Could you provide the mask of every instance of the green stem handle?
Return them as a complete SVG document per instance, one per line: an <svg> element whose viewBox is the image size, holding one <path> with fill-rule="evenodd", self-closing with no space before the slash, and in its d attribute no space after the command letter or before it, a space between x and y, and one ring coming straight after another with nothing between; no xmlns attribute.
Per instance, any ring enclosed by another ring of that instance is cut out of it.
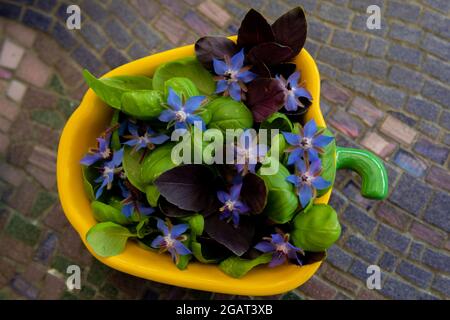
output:
<svg viewBox="0 0 450 320"><path fill-rule="evenodd" d="M382 160L369 151L342 147L337 147L336 152L337 163L336 164L336 169L349 169L358 173L361 177L362 181L361 193L365 198L377 199L381 200L386 198L388 193L388 179L386 170Z"/></svg>

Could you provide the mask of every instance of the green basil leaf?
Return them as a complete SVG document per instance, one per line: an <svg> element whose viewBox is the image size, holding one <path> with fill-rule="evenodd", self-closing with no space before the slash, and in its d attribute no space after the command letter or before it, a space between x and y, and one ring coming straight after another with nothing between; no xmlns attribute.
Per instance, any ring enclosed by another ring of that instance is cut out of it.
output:
<svg viewBox="0 0 450 320"><path fill-rule="evenodd" d="M202 246L199 242L193 241L191 244L191 249L194 256L199 262L207 264L216 263L220 260L217 259L208 259L204 257L202 250Z"/></svg>
<svg viewBox="0 0 450 320"><path fill-rule="evenodd" d="M99 201L91 201L91 207L93 211L94 218L99 222L106 222L110 221L122 225L126 225L132 223L131 219L129 219L122 213L120 209L115 206L103 203Z"/></svg>
<svg viewBox="0 0 450 320"><path fill-rule="evenodd" d="M254 259L248 260L250 259L243 259L239 257L234 256L230 257L223 261L219 264L219 268L228 275L235 278L240 278L247 274L250 270L259 265L269 263L272 258L272 253L266 253Z"/></svg>
<svg viewBox="0 0 450 320"><path fill-rule="evenodd" d="M128 229L112 222L103 222L95 225L90 229L86 235L86 239L89 244L97 255L104 257L108 257L117 255L121 253L125 248L128 238L136 236L136 235L131 233Z"/></svg>
<svg viewBox="0 0 450 320"><path fill-rule="evenodd" d="M317 198L323 195L331 188L334 183L336 172L336 143L334 138L324 149L324 153L320 155L322 163L322 172L320 176L331 183L330 187L326 189L321 190L317 190ZM334 137L333 133L329 129L325 129L322 135L330 136Z"/></svg>
<svg viewBox="0 0 450 320"><path fill-rule="evenodd" d="M158 201L160 194L160 193L155 185L151 184L150 184L145 187L145 192L147 200L152 207L157 207L158 205Z"/></svg>
<svg viewBox="0 0 450 320"><path fill-rule="evenodd" d="M133 148L126 146L124 149L123 161L122 165L126 175L128 179L136 188L142 192L146 192L145 191L146 182L141 178L141 164L139 162L142 156L143 152L142 150L137 152L133 151Z"/></svg>
<svg viewBox="0 0 450 320"><path fill-rule="evenodd" d="M275 112L262 122L260 126L261 129L278 129L281 131L291 132L293 128L293 124L285 114L279 112Z"/></svg>
<svg viewBox="0 0 450 320"><path fill-rule="evenodd" d="M153 150L146 156L142 162L140 169L140 180L146 184L152 184L157 177L164 172L173 168L176 166L171 159L171 153L174 143L166 143L165 145L159 146Z"/></svg>
<svg viewBox="0 0 450 320"><path fill-rule="evenodd" d="M121 100L122 96L125 92L139 90L148 90L152 89L152 79L144 76L119 76L108 78L96 79L88 70L84 70L83 75L88 86L96 93L99 98L112 107L117 109L121 109Z"/></svg>
<svg viewBox="0 0 450 320"><path fill-rule="evenodd" d="M182 270L186 269L192 257L192 254L189 254L185 255L180 255L178 261L178 262L176 265L178 269ZM188 235L188 238L184 241L181 242L185 245L185 246L189 248L191 243L191 239Z"/></svg>
<svg viewBox="0 0 450 320"><path fill-rule="evenodd" d="M136 231L137 237L141 239L145 237L146 235L150 234L152 230L148 227L148 221L149 221L148 217L143 218L145 219L140 220L138 224L136 226Z"/></svg>
<svg viewBox="0 0 450 320"><path fill-rule="evenodd" d="M112 132L111 139L111 143L110 141L111 147L114 151L120 150L121 146L119 135L119 131L120 130L116 129ZM110 125L111 128L119 124L120 111L119 110L115 110L113 114L113 116L111 120Z"/></svg>
<svg viewBox="0 0 450 320"><path fill-rule="evenodd" d="M137 119L145 120L149 120L158 117L164 109L163 104L165 99L163 95L160 91L152 90L141 90L137 91L124 92L121 99L122 103L122 110L124 113Z"/></svg>
<svg viewBox="0 0 450 320"><path fill-rule="evenodd" d="M188 57L160 65L156 70L153 76L153 88L157 90L164 91L164 85L167 80L176 77L184 77L190 79L202 94L207 95L211 95L215 90L215 83L212 74L199 63L195 57Z"/></svg>
<svg viewBox="0 0 450 320"><path fill-rule="evenodd" d="M264 209L263 214L267 215L274 222L282 224L290 221L293 217L299 205L298 198L293 185L289 183L286 179L290 174L287 168L280 163L278 163L279 169L274 175L261 175L261 168L259 169L258 174L265 182L268 189L268 196L267 203ZM270 158L270 161L278 161L274 158ZM269 165L264 163L263 167Z"/></svg>
<svg viewBox="0 0 450 320"><path fill-rule="evenodd" d="M341 227L339 223L337 215L335 211L331 206L323 204L318 204L312 206L309 210L297 214L293 221L293 229L291 232L291 238L294 245L306 251L318 252L323 251L330 247L339 237L341 232Z"/></svg>
<svg viewBox="0 0 450 320"><path fill-rule="evenodd" d="M204 228L204 219L203 215L197 214L196 214L186 217L181 217L180 220L186 221L189 225L191 232L192 237L194 240L196 236L198 236L202 235Z"/></svg>
<svg viewBox="0 0 450 320"><path fill-rule="evenodd" d="M183 77L175 77L169 79L165 81L164 86L164 93L167 100L170 87L178 96L182 97L186 100L191 97L201 95L194 83L190 79Z"/></svg>
<svg viewBox="0 0 450 320"><path fill-rule="evenodd" d="M92 166L88 166L82 165L81 168L82 168L83 184L86 193L87 193L88 197L91 201L96 199L95 198L95 194L94 181L97 177L99 175L96 169Z"/></svg>
<svg viewBox="0 0 450 320"><path fill-rule="evenodd" d="M211 119L208 125L208 128L215 128L224 131L227 129L242 129L251 128L253 124L253 117L251 112L243 103L236 101L229 97L219 97L207 103L207 104L203 107L211 112Z"/></svg>

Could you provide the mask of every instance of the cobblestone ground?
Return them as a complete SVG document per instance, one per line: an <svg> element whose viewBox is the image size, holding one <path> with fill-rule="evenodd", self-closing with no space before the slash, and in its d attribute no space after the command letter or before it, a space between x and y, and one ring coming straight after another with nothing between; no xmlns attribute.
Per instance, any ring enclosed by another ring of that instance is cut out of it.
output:
<svg viewBox="0 0 450 320"><path fill-rule="evenodd" d="M97 299L112 298L135 299L246 298L219 295L173 287L138 279L111 269L93 260L67 221L59 205L55 182L55 155L60 132L86 89L79 73L84 66L97 75L133 59L194 41L202 34L235 34L240 20L249 7L254 7L272 19L296 5L304 5L309 23L309 36L306 47L318 63L322 78L322 105L328 123L336 134L339 145L363 147L372 150L386 161L390 182L389 200L378 202L360 198L360 179L346 171L339 171L331 203L339 212L345 230L338 243L330 249L328 258L318 273L302 287L276 298L289 299L411 299L450 299L450 244L448 234L450 230L450 176L449 172L450 112L448 107L450 71L450 2L446 0L397 1L359 0L313 1L222 0L148 1L69 1L80 5L82 13L82 29L71 31L65 28L67 2L53 0L1 0L0 7L0 295L5 299ZM64 278L66 266L75 263L82 267L82 291L66 292ZM377 263L382 269L382 290L372 292L365 287L366 266ZM366 9L369 4L379 4L382 9L382 30L365 29Z"/></svg>

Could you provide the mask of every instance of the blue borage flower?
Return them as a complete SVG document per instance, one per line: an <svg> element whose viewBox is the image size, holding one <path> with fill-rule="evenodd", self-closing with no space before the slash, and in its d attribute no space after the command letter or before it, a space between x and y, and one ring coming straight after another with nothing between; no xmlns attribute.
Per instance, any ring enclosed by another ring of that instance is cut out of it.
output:
<svg viewBox="0 0 450 320"><path fill-rule="evenodd" d="M235 101L241 101L242 93L248 91L245 84L255 79L257 75L249 70L251 66L243 66L244 62L244 48L230 58L226 55L225 62L217 59L213 59L214 72L218 75L215 78L217 84L215 93L223 93L225 96L230 95Z"/></svg>
<svg viewBox="0 0 450 320"><path fill-rule="evenodd" d="M309 166L309 162L304 162L302 159L296 162L296 175L290 175L285 179L289 182L295 185L300 202L303 208L304 208L308 205L312 198L316 196L317 190L322 190L327 188L332 184L328 181L327 181L320 176L322 170L320 158L310 164Z"/></svg>
<svg viewBox="0 0 450 320"><path fill-rule="evenodd" d="M125 145L132 146L134 151L136 152L143 148L147 148L151 150L155 148L155 144L156 145L162 144L171 138L164 134L156 134L149 126L144 134L145 135L139 135L138 131L138 127L132 123L128 123L128 129L131 135L124 135L124 139L130 139L124 143Z"/></svg>
<svg viewBox="0 0 450 320"><path fill-rule="evenodd" d="M132 216L132 215L135 210L141 215L147 216L152 214L155 210L154 208L145 206L142 202L138 201L137 197L135 196L133 191L131 191L119 180L119 185L121 190L122 196L125 199L121 201L123 205L121 212L128 218Z"/></svg>
<svg viewBox="0 0 450 320"><path fill-rule="evenodd" d="M111 155L112 153L110 147L110 143L111 133L107 133L96 139L97 141L97 148L93 148L89 149L89 152L82 158L80 162L81 164L89 166L98 161L108 159Z"/></svg>
<svg viewBox="0 0 450 320"><path fill-rule="evenodd" d="M184 104L180 96L178 96L170 87L167 102L169 109L162 111L158 119L163 122L167 122L169 127L175 124L175 129L187 129L191 125L199 124L201 125L200 129L205 130L205 125L202 118L198 115L195 114L195 113L201 105L205 98L204 96L195 96L188 98Z"/></svg>
<svg viewBox="0 0 450 320"><path fill-rule="evenodd" d="M122 162L123 156L123 148L113 153L112 160L105 162L103 166L100 169L103 174L94 181L97 183L102 183L96 192L96 200L101 196L103 192L105 187L109 190L112 186L112 183L114 179L114 175L121 172L122 170L120 166Z"/></svg>
<svg viewBox="0 0 450 320"><path fill-rule="evenodd" d="M287 80L281 75L277 75L276 78L280 83L284 89L285 93L285 101L284 108L288 111L297 111L298 107L304 108L306 107L298 98L305 98L311 101L312 97L311 95L305 88L298 84L300 77L300 72L296 71L289 76Z"/></svg>
<svg viewBox="0 0 450 320"><path fill-rule="evenodd" d="M313 118L312 120L308 121L298 134L286 132L282 132L283 135L288 143L292 147L285 149L289 154L288 161L288 165L291 165L303 158L313 161L319 158L319 153L323 153L323 148L329 144L334 138L330 136L326 136L322 134L323 130L318 130L317 126Z"/></svg>
<svg viewBox="0 0 450 320"><path fill-rule="evenodd" d="M249 129L246 129L240 136L234 148L236 153L236 168L238 172L243 175L249 172L255 173L255 167L258 162L262 162L267 153L268 149L266 145L258 143L257 136L253 135Z"/></svg>
<svg viewBox="0 0 450 320"><path fill-rule="evenodd" d="M243 184L235 184L230 189L230 193L223 191L218 191L217 196L219 200L223 205L219 210L220 212L220 218L221 220L225 219L232 220L235 228L239 225L240 215L242 214L246 214L251 210L245 203L240 200L240 192Z"/></svg>
<svg viewBox="0 0 450 320"><path fill-rule="evenodd" d="M262 242L259 242L254 248L264 253L273 252L272 259L269 264L269 267L273 267L278 266L284 263L289 260L294 260L300 265L302 265L297 255L298 252L303 254L302 249L296 247L289 242L289 234L284 234L276 233L271 235L271 237L264 237Z"/></svg>
<svg viewBox="0 0 450 320"><path fill-rule="evenodd" d="M167 251L171 254L172 258L175 263L178 263L180 255L190 254L192 252L181 242L186 240L187 236L182 234L189 228L188 224L172 225L169 219L166 220L166 224L162 219L157 218L157 227L159 231L163 234L156 237L151 243L151 247L160 249L160 253Z"/></svg>

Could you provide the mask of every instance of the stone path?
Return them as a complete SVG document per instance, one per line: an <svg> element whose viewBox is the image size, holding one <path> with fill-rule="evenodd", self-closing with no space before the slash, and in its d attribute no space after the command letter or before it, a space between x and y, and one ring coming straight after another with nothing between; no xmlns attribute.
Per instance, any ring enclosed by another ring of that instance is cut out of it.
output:
<svg viewBox="0 0 450 320"><path fill-rule="evenodd" d="M390 180L390 195L388 201L376 202L361 198L359 177L344 171L339 171L331 203L339 212L345 230L338 243L330 249L328 258L318 274L300 288L275 298L290 299L410 299L450 299L450 211L450 176L449 172L450 112L448 107L450 71L450 2L443 0L399 1L361 0L316 1L312 0L284 1L252 0L231 1L193 0L69 1L80 5L82 13L82 29L70 31L65 28L67 2L58 0L2 0L0 6L0 294L3 298L36 299L95 299L114 298L133 299L208 298L229 299L234 297L167 286L135 278L108 268L92 258L68 223L59 206L55 183L55 154L61 130L85 91L80 74L83 66L98 75L127 61L166 49L193 42L202 34L235 34L241 18L251 6L273 19L297 4L302 4L306 10L309 24L309 37L306 48L316 58L322 77L322 105L328 123L336 134L339 145L364 147L373 151L386 161ZM66 291L64 281L66 266L73 263L81 265L83 278L81 291ZM382 288L379 292L365 289L366 267L377 263L382 269ZM378 3L382 9L382 30L366 30L366 7Z"/></svg>

